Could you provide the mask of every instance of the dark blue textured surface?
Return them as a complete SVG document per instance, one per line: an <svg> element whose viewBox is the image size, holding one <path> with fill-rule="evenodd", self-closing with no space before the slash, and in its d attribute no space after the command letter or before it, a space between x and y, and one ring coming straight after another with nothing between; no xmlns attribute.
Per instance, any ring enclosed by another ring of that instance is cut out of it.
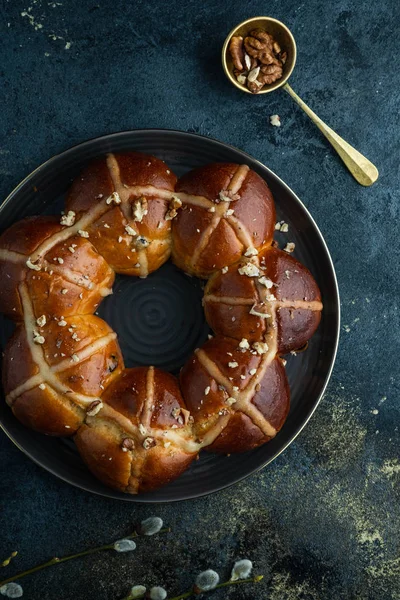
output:
<svg viewBox="0 0 400 600"><path fill-rule="evenodd" d="M209 566L227 574L228 563L239 557L250 557L266 580L261 588L238 588L214 594L215 598L270 600L400 599L399 484L400 480L398 383L399 327L398 305L399 285L398 221L399 217L399 77L397 60L399 5L394 1L334 2L247 1L163 2L88 1L2 0L0 41L2 98L0 156L1 194L3 198L25 175L48 157L84 139L113 131L145 127L176 128L208 135L240 147L265 163L288 183L308 206L326 238L336 266L342 298L343 328L338 360L328 391L310 424L291 447L266 470L233 488L202 500L157 508L157 512L174 531L169 536L141 541L136 552L126 555L106 554L53 568L22 581L26 597L33 600L86 599L112 600L122 597L132 583L160 584L177 593L190 585L191 575ZM134 522L151 514L149 508L101 499L69 487L36 466L0 434L1 486L0 560L16 548L21 553L10 568L0 570L0 578L42 560L129 533ZM298 43L298 63L290 84L319 115L378 166L381 179L371 188L361 188L351 177L315 127L283 91L257 98L238 93L222 75L219 54L225 35L238 21L267 12L290 26ZM279 113L282 128L270 127L269 115Z"/></svg>

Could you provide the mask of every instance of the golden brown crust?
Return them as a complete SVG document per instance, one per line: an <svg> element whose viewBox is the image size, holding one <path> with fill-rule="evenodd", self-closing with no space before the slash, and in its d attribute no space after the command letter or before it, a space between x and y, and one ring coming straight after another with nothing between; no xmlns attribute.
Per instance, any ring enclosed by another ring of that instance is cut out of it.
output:
<svg viewBox="0 0 400 600"><path fill-rule="evenodd" d="M176 378L169 374L152 367L138 367L124 370L103 395L102 400L104 406L94 418L88 418L85 425L77 431L75 440L82 457L92 472L104 482L114 488L132 493L146 492L159 488L177 477L190 465L198 451L192 442L191 425L188 420L185 407Z"/></svg>
<svg viewBox="0 0 400 600"><path fill-rule="evenodd" d="M196 169L186 174L178 181L176 189L184 204L184 210L180 211L173 223L173 259L176 264L190 274L205 278L216 270L234 263L248 247L260 248L271 243L275 224L275 211L273 197L265 181L246 166L226 163L216 163ZM198 200L192 197L201 198L200 205Z"/></svg>
<svg viewBox="0 0 400 600"><path fill-rule="evenodd" d="M241 413L234 413L231 417L227 426L221 432L214 442L207 448L208 451L226 454L251 450L261 445L270 439L256 426L248 416Z"/></svg>
<svg viewBox="0 0 400 600"><path fill-rule="evenodd" d="M32 217L27 217L14 224L1 234L0 239L0 248L16 252L28 256L30 256L44 241L63 229L63 228L56 216L34 216Z"/></svg>
<svg viewBox="0 0 400 600"><path fill-rule="evenodd" d="M286 252L273 248L266 248L259 253L256 261L260 268L260 275L256 277L250 277L239 273L239 268L248 261L244 260L231 266L226 273L216 272L209 280L205 289L204 302L205 316L212 329L220 335L229 335L239 340L245 338L252 342L262 340L273 325L270 317L264 318L251 312L271 314L275 312L278 331L278 352L282 354L300 348L314 333L320 321L322 308L320 291L313 277L306 267ZM259 282L260 276L268 279L274 284L269 289ZM265 296L274 296L274 300L265 301Z"/></svg>
<svg viewBox="0 0 400 600"><path fill-rule="evenodd" d="M48 435L60 437L67 437L73 435L76 430L81 426L85 415L85 411L62 397L47 385L43 391L38 388L30 390L19 396L15 401L12 408L14 414L19 421L26 426L39 432Z"/></svg>
<svg viewBox="0 0 400 600"><path fill-rule="evenodd" d="M76 235L63 242L54 245L40 256L30 268L27 263L34 252L59 232L65 229L56 217L30 217L18 222L0 236L0 275L2 282L0 289L0 311L14 320L22 320L22 308L18 286L25 281L33 304L34 314L38 317L45 315L47 319L62 315L67 316L74 314L89 314L95 311L104 296L110 293L114 279L114 273L88 240Z"/></svg>
<svg viewBox="0 0 400 600"><path fill-rule="evenodd" d="M3 385L7 400L17 418L34 429L50 435L64 436L73 434L83 421L86 411L92 403L98 400L107 388L123 369L123 359L114 333L106 323L94 315L69 317L61 328L58 321L51 321L33 331L20 325L9 341L4 353L3 364ZM33 357L28 337L32 340L36 334L42 336L43 342L34 346L37 356ZM24 360L21 364L20 356L24 356Z"/></svg>
<svg viewBox="0 0 400 600"><path fill-rule="evenodd" d="M285 372L281 361L273 355L260 355L253 350L240 348L237 340L217 336L204 344L186 364L181 371L180 380L183 397L194 418L194 432L200 442L206 442L208 450L226 453L241 452L257 447L272 438L281 428L288 414L290 394Z"/></svg>
<svg viewBox="0 0 400 600"><path fill-rule="evenodd" d="M34 361L29 348L25 327L20 324L16 328L13 334L9 339L3 353L2 384L5 395L7 395L21 383L39 372L39 367Z"/></svg>
<svg viewBox="0 0 400 600"><path fill-rule="evenodd" d="M139 153L131 152L122 154L109 155L90 164L74 182L67 199L67 210L72 210L80 217L111 197L113 193L118 193L117 204L113 201L108 204L102 214L86 227L89 238L98 251L116 272L125 274L144 276L155 270L169 258L171 243L171 222L165 219L176 181L176 177L163 161L155 157ZM142 245L137 243L137 238L144 238L147 245L142 250Z"/></svg>
<svg viewBox="0 0 400 600"><path fill-rule="evenodd" d="M131 465L132 459L129 452L122 452L120 444L116 443L116 438L121 432L111 423L97 418L95 428L84 424L80 427L74 439L76 445L81 457L92 473L106 485L123 492L127 489L131 472Z"/></svg>

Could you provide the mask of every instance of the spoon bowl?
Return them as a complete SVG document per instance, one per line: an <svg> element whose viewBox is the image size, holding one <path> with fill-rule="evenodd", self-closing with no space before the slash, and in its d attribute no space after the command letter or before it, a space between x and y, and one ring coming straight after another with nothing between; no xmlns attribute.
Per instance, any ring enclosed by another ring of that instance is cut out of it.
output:
<svg viewBox="0 0 400 600"><path fill-rule="evenodd" d="M283 76L278 80L270 84L266 84L256 95L268 93L273 91L283 86L287 81L292 73L296 62L297 52L296 43L294 38L288 27L278 20L273 18L260 16L251 18L242 22L231 30L224 43L222 51L222 61L224 72L233 85L242 91L251 94L253 93L244 85L239 82L235 76L233 63L229 51L229 42L233 36L240 36L244 38L254 29L261 28L268 32L278 42L282 49L287 52L287 58L283 68Z"/></svg>

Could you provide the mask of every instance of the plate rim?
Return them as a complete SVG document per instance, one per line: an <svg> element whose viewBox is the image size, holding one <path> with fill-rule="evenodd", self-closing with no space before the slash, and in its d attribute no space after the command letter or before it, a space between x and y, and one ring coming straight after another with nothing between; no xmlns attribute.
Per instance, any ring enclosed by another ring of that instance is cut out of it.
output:
<svg viewBox="0 0 400 600"><path fill-rule="evenodd" d="M0 420L0 428L18 449L26 456L36 464L59 479L75 488L106 498L142 504L168 504L201 498L225 490L259 472L275 460L291 445L306 426L315 412L325 393L333 372L338 350L340 335L341 313L339 288L334 264L327 244L316 222L308 209L295 192L278 175L262 162L245 151L230 144L205 135L181 130L165 128L142 128L114 132L92 137L76 144L50 157L35 168L17 184L0 205L0 213L7 204L12 201L22 187L39 171L61 157L65 157L96 142L108 141L133 135L162 134L171 134L205 140L223 148L228 148L239 153L265 171L295 199L313 226L325 251L331 270L335 296L334 301L337 324L334 336L333 351L323 385L311 410L297 430L277 453L243 475L238 476L228 483L221 485L210 491L188 494L181 497L167 500L145 497L138 495L121 494L117 496L117 491L105 487L105 491L93 490L90 486L75 482L29 454L5 427Z"/></svg>

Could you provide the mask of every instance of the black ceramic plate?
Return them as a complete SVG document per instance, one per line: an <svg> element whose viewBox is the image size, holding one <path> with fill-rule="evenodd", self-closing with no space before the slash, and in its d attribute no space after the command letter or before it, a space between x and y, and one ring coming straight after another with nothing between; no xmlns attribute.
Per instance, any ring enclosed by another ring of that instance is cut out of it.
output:
<svg viewBox="0 0 400 600"><path fill-rule="evenodd" d="M63 210L63 200L70 183L84 165L94 157L110 152L134 150L155 155L164 160L179 176L190 169L211 162L231 162L247 164L266 180L275 197L278 218L289 223L289 234L276 236L282 247L288 240L296 243L295 256L311 270L321 289L324 306L322 321L307 350L296 356L288 356L287 371L291 389L291 410L283 429L270 443L248 453L226 457L202 452L199 460L177 480L159 491L134 497L117 492L104 486L90 474L82 462L71 441L43 436L24 427L16 420L2 397L0 401L0 421L3 429L15 444L38 464L62 479L78 487L105 496L137 502L166 502L198 497L229 486L268 464L291 443L307 422L318 404L327 385L335 359L339 330L339 297L334 269L327 247L317 226L300 200L274 173L250 156L230 146L208 138L182 132L165 130L136 130L109 135L85 142L50 159L31 174L13 191L0 208L0 227L2 231L22 217L39 213L56 214ZM106 299L99 308L99 313L117 331L127 366L150 364L177 373L194 349L206 339L209 329L205 322L201 305L202 282L184 275L169 262L145 280L118 276L114 289L114 295ZM13 324L0 315L0 340L3 348L13 329Z"/></svg>

